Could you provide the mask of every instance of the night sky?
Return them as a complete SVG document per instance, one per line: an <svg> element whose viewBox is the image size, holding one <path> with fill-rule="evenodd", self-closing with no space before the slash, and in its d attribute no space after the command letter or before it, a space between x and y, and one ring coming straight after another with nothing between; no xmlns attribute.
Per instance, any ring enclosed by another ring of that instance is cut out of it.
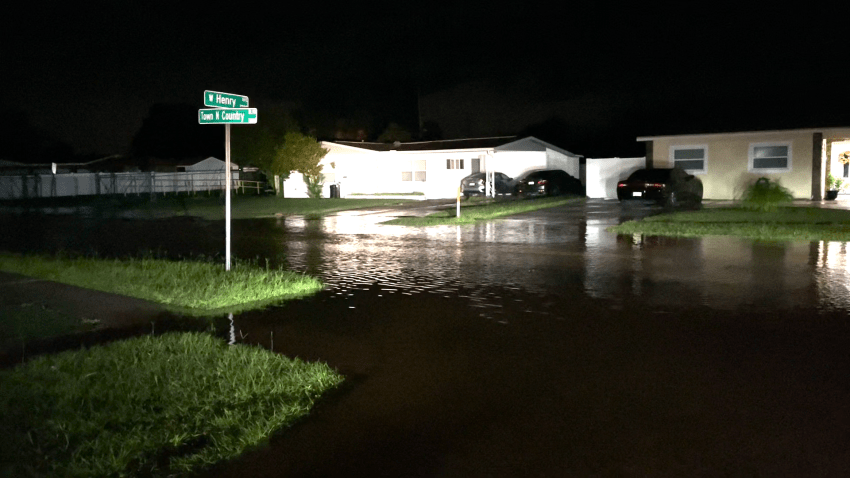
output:
<svg viewBox="0 0 850 478"><path fill-rule="evenodd" d="M840 25L841 13L782 8L775 4L760 10L731 9L702 3L655 9L644 4L540 7L515 4L509 8L459 3L450 6L414 5L402 2L379 6L361 2L338 8L317 4L263 10L250 4L175 2L87 2L59 7L33 2L5 19L0 45L4 115L0 120L3 142L59 140L77 154L125 154L154 103L183 104L202 109L202 93L206 89L248 95L260 118L273 108L291 111L305 130L324 140L362 130L371 141L392 121L418 136L420 120L436 126L443 139L528 133L584 156L630 156L644 152L634 137L644 135L850 125L850 26Z"/></svg>

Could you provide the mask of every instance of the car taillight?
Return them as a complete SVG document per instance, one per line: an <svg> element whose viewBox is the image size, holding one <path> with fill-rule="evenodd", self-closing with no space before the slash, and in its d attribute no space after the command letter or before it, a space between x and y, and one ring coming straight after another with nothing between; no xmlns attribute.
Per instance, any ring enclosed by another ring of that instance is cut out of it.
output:
<svg viewBox="0 0 850 478"><path fill-rule="evenodd" d="M645 186L647 188L664 188L665 186L665 184L661 183L646 183Z"/></svg>
<svg viewBox="0 0 850 478"><path fill-rule="evenodd" d="M545 185L547 182L547 180L543 179L537 181L537 185Z"/></svg>
<svg viewBox="0 0 850 478"><path fill-rule="evenodd" d="M619 182L617 186L618 187L626 187L628 186L627 183L623 182Z"/></svg>

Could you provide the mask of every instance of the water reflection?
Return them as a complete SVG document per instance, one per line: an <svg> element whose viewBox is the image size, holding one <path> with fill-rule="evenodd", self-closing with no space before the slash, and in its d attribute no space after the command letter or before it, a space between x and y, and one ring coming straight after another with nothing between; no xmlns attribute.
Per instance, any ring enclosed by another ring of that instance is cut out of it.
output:
<svg viewBox="0 0 850 478"><path fill-rule="evenodd" d="M702 305L721 309L811 307L848 308L847 247L842 243L768 243L729 237L686 239L639 236L617 236L605 230L627 218L616 205L589 204L587 208L514 218L465 226L414 228L380 225L386 216L333 216L323 220L286 223L293 235L287 235L281 243L289 266L320 276L332 287L345 290L356 284L378 284L394 291L452 293L458 290L483 290L491 286L540 294L556 294L577 288L590 297L609 300L618 304L638 299L645 304ZM628 211L630 217L641 213L637 209Z"/></svg>
<svg viewBox="0 0 850 478"><path fill-rule="evenodd" d="M229 334L228 345L232 345L236 344L235 325L233 319L233 314L229 312L228 317L229 325L228 336Z"/></svg>
<svg viewBox="0 0 850 478"><path fill-rule="evenodd" d="M822 308L833 309L850 310L850 289L848 285L850 281L850 263L847 256L848 244L843 242L826 242L822 241L810 243L811 267L813 271L813 278L818 295L818 303Z"/></svg>
<svg viewBox="0 0 850 478"><path fill-rule="evenodd" d="M379 294L416 294L425 292L466 297L483 307L488 317L506 300L534 301L527 294L550 295L578 294L611 302L616 308L636 299L645 304L703 305L719 309L813 307L850 310L847 244L831 242L795 243L764 243L729 237L689 239L613 235L605 229L628 219L659 213L659 209L622 206L611 201L591 201L468 226L409 227L381 225L398 211L350 211L318 219L293 216L268 219L233 221L233 250L236 257L278 265L318 276L343 298L351 291L376 285ZM0 227L18 233L0 235L0 249L15 251L64 251L118 258L154 251L170 258L221 256L224 243L222 222L175 218L152 221L105 220L45 215L30 223L8 216L0 216Z"/></svg>
<svg viewBox="0 0 850 478"><path fill-rule="evenodd" d="M812 305L818 303L814 269L809 258L811 245L807 243L767 243L731 237L713 237L697 239L679 239L639 236L613 236L597 229L593 231L594 247L586 255L587 263L586 290L593 297L613 298L625 292L661 303L698 304L723 309L733 309L742 307L779 308Z"/></svg>

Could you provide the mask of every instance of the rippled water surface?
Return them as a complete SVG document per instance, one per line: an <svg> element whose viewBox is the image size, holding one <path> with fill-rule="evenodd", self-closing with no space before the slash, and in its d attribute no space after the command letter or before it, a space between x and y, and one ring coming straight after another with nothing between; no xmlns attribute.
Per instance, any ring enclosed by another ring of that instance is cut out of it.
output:
<svg viewBox="0 0 850 478"><path fill-rule="evenodd" d="M329 286L314 297L237 315L222 334L292 356L326 361L348 377L342 389L321 402L308 420L273 438L269 445L209 471L214 476L844 476L850 469L850 384L848 264L846 243L765 243L733 238L678 239L613 235L605 229L624 220L662 212L656 209L599 200L469 226L416 228L379 224L402 211L353 211L315 220L293 217L234 222L233 255L318 275ZM54 216L35 222L2 224L18 231L0 238L2 248L17 250L66 250L112 256L152 253L169 257L222 257L224 224L183 218L147 222Z"/></svg>
<svg viewBox="0 0 850 478"><path fill-rule="evenodd" d="M692 239L619 236L606 232L606 228L630 218L658 212L650 209L630 208L623 212L618 203L598 201L582 207L534 213L524 216L470 226L443 226L424 228L379 225L387 217L382 213L369 217L353 213L335 216L317 222L297 218L281 220L276 224L285 235L281 251L290 267L316 274L336 288L375 283L411 292L434 291L440 293L460 288L476 290L497 287L546 294L580 290L589 297L625 303L632 299L651 304L702 305L719 309L813 307L848 309L848 267L845 243L825 242L799 243L784 242L772 243L727 237Z"/></svg>

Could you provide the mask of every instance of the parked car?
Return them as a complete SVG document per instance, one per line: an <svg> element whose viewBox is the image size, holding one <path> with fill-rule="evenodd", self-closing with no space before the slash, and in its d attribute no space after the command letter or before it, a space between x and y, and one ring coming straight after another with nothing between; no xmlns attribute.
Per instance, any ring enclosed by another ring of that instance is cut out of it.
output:
<svg viewBox="0 0 850 478"><path fill-rule="evenodd" d="M585 195L585 189L580 180L570 175L562 170L540 170L528 172L516 180L515 190L517 195L522 196L555 196L565 194Z"/></svg>
<svg viewBox="0 0 850 478"><path fill-rule="evenodd" d="M483 196L486 194L485 181L485 172L478 172L461 179L461 190L463 195L467 198L471 196ZM498 195L512 194L513 190L513 180L508 176L499 172L494 172L494 183L495 193Z"/></svg>
<svg viewBox="0 0 850 478"><path fill-rule="evenodd" d="M626 180L618 182L617 193L619 201L632 200L651 200L667 206L676 206L682 204L700 204L703 196L703 186L701 180L677 167L672 168L662 168L640 169L632 173Z"/></svg>

